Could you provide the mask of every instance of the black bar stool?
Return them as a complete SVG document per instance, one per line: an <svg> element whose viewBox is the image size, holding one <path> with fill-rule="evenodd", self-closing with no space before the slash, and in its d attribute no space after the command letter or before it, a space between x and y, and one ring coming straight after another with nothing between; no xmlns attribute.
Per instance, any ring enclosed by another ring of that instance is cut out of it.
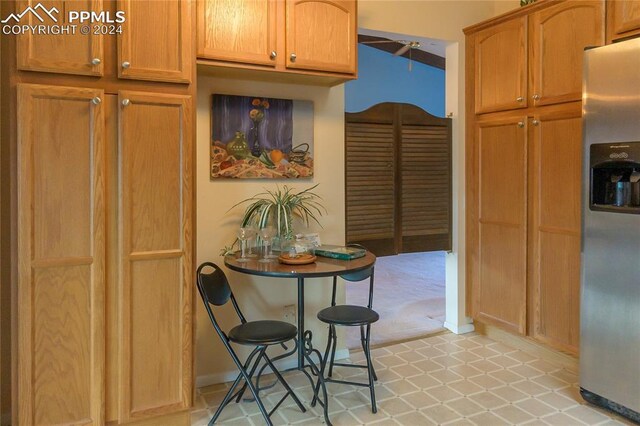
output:
<svg viewBox="0 0 640 426"><path fill-rule="evenodd" d="M283 344L288 341L295 339L297 335L297 327L282 321L264 320L248 322L242 313L232 292L224 272L216 264L209 262L205 262L198 267L196 284L210 319L216 331L240 372L209 423L210 426L215 423L225 406L234 398L239 402L246 388L250 390L267 425L272 425L270 417L286 398L290 395L302 412L306 411L301 402L276 368L266 353L267 348L272 345ZM271 411L267 412L259 396L259 387L252 382L252 378L261 360L264 360L287 391ZM232 328L227 334L221 329L214 315L211 307L225 305L230 299L240 320L241 324ZM231 342L255 347L243 365L231 345ZM238 391L233 393L243 378L245 383ZM201 271L207 267L212 268L213 272L207 274Z"/></svg>
<svg viewBox="0 0 640 426"><path fill-rule="evenodd" d="M346 281L353 282L369 279L369 297L367 306L347 305L336 305L336 298L337 276L333 281L331 306L321 310L317 315L318 319L323 322L329 324L329 333L327 345L321 366L321 375L324 375L328 361L329 365L328 373L325 382L332 382L366 387L370 389L371 404L373 413L377 413L374 384L377 378L370 356L370 339L371 325L379 319L379 314L372 309L374 276L374 268L371 267L361 271L340 276ZM359 326L360 330L362 347L365 355L366 365L339 363L335 362L335 355L337 343L336 326ZM368 383L354 382L332 379L333 368L335 365L345 367L366 368L368 372Z"/></svg>

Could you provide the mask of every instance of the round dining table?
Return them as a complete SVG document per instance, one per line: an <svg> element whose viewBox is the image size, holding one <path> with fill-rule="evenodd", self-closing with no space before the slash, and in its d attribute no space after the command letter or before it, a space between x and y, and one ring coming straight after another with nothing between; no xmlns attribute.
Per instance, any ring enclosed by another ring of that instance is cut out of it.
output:
<svg viewBox="0 0 640 426"><path fill-rule="evenodd" d="M311 345L311 332L305 329L304 320L305 311L304 306L304 284L305 278L332 277L354 273L372 267L375 263L376 259L375 255L367 251L363 257L350 260L343 260L318 256L313 263L300 265L284 264L275 259L269 262L260 262L260 258L252 258L244 262L238 262L239 252L225 256L224 263L230 269L237 272L251 275L278 278L297 279L297 369L305 372L305 357L309 362L313 362L308 355L313 349ZM327 413L327 407L324 403L325 420L330 424ZM320 370L315 366L310 366L315 375ZM318 377L322 388L325 389L322 377Z"/></svg>

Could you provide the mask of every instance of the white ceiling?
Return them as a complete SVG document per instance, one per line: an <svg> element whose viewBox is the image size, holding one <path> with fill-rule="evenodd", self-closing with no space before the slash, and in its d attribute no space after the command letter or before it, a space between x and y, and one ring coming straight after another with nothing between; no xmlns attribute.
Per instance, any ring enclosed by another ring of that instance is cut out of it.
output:
<svg viewBox="0 0 640 426"><path fill-rule="evenodd" d="M426 38L424 37L418 37L410 35L373 30L362 28L358 28L358 34L382 37L394 40L419 41L421 45L420 50L434 54L443 57L445 57L447 42L442 40Z"/></svg>

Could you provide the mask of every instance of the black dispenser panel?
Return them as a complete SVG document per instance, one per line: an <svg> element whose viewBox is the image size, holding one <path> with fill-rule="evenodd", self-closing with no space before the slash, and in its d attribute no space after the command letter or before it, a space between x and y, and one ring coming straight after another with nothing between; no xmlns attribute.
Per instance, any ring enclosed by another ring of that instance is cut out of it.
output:
<svg viewBox="0 0 640 426"><path fill-rule="evenodd" d="M590 164L591 168L590 185L590 210L632 214L640 214L640 142L623 143L592 144L590 148Z"/></svg>

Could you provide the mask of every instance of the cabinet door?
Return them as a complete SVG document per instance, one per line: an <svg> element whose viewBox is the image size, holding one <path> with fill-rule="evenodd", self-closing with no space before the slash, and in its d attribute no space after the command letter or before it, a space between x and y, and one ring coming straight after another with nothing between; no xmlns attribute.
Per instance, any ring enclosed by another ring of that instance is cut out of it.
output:
<svg viewBox="0 0 640 426"><path fill-rule="evenodd" d="M118 9L125 12L126 20L122 25L123 32L118 36L118 61L119 77L126 79L190 83L193 64L191 34L196 29L192 27L191 0L118 0Z"/></svg>
<svg viewBox="0 0 640 426"><path fill-rule="evenodd" d="M532 119L531 134L532 155L530 159L531 193L531 222L530 233L531 253L530 257L533 309L533 336L560 349L576 353L579 345L579 314L580 272L582 131L581 102L556 107L541 109Z"/></svg>
<svg viewBox="0 0 640 426"><path fill-rule="evenodd" d="M286 68L356 74L357 43L356 1L308 0L286 0Z"/></svg>
<svg viewBox="0 0 640 426"><path fill-rule="evenodd" d="M122 330L120 338L120 421L144 418L187 409L191 406L192 383L192 320L191 303L192 284L192 128L191 97L184 96L122 91L119 95L120 108L119 125L119 167L121 175L119 185L120 243L122 248L119 274L121 281L120 307Z"/></svg>
<svg viewBox="0 0 640 426"><path fill-rule="evenodd" d="M19 424L30 425L75 424L101 424L104 414L104 302L105 258L103 109L100 103L104 94L101 90L21 84L18 88L18 200L20 213L18 217L18 377Z"/></svg>
<svg viewBox="0 0 640 426"><path fill-rule="evenodd" d="M479 32L475 36L474 48L475 52L475 109L477 113L523 108L527 107L527 16L499 24Z"/></svg>
<svg viewBox="0 0 640 426"><path fill-rule="evenodd" d="M203 0L197 2L198 27L197 34L197 56L202 58L262 65L275 66L277 57L276 44L276 14L277 0Z"/></svg>
<svg viewBox="0 0 640 426"><path fill-rule="evenodd" d="M617 0L613 1L607 1L607 38L609 42L617 39L634 36L640 33L640 0Z"/></svg>
<svg viewBox="0 0 640 426"><path fill-rule="evenodd" d="M104 59L103 36L90 33L86 35L80 33L79 26L74 34L35 34L27 32L17 37L17 68L23 70L38 71L58 73L97 76L102 76ZM22 13L30 8L35 13L27 13L14 24L35 26L40 25L69 25L66 14L71 10L95 12L103 11L103 0L45 0L41 1L31 0L21 0L16 3L16 14Z"/></svg>
<svg viewBox="0 0 640 426"><path fill-rule="evenodd" d="M582 93L582 69L584 48L588 46L599 46L604 44L604 1L569 1L552 6L534 14L531 20L531 34L530 43L532 88L531 89L533 104L537 106L580 100Z"/></svg>
<svg viewBox="0 0 640 426"><path fill-rule="evenodd" d="M512 115L510 117L491 120L477 123L475 139L476 143L474 156L478 172L477 185L478 203L473 207L478 209L477 232L477 263L472 285L474 314L477 319L495 324L522 334L526 332L526 217L526 173L527 167L526 118Z"/></svg>

